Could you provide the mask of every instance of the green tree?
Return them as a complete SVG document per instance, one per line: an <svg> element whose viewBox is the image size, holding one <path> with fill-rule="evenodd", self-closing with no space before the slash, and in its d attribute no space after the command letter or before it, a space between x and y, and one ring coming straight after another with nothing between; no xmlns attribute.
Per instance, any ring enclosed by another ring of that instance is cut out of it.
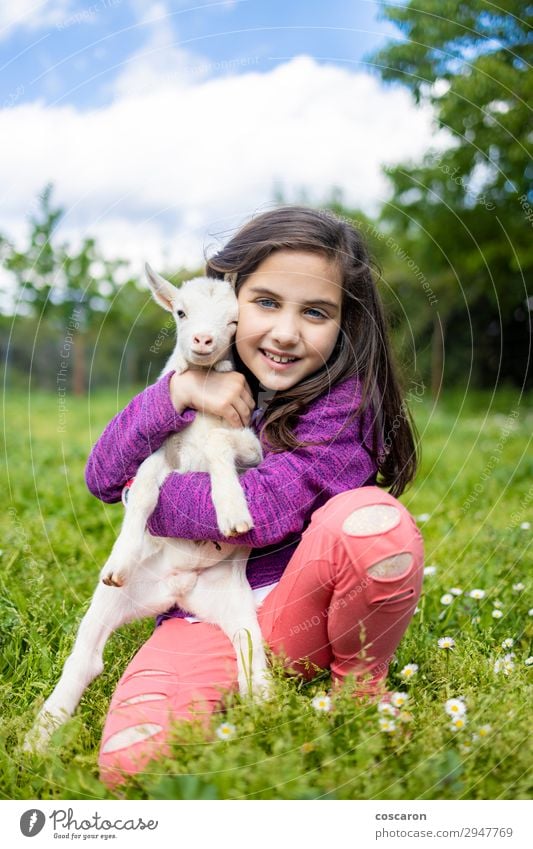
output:
<svg viewBox="0 0 533 849"><path fill-rule="evenodd" d="M433 388L437 395L442 376L445 329L457 321L470 322L476 331L475 342L481 358L495 346L487 329L495 325L501 354L514 343L513 320L529 323L524 280L533 263L533 210L530 124L533 80L529 72L532 55L531 7L516 0L505 0L497 4L475 0L457 3L438 0L413 0L404 6L382 4L383 15L398 26L403 37L374 54L371 60L385 81L407 85L417 103L431 103L439 127L451 134L447 149L430 151L420 163L407 163L387 170L393 189L393 199L383 207L382 226L391 228L415 265L424 271L437 300L433 306L414 283L413 295L433 329ZM454 334L450 334L450 353L454 353ZM494 378L502 358L492 368Z"/></svg>

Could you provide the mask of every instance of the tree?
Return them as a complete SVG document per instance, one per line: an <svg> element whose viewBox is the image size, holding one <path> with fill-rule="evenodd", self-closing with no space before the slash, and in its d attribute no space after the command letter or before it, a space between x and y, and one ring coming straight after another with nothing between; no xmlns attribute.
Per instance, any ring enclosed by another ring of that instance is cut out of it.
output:
<svg viewBox="0 0 533 849"><path fill-rule="evenodd" d="M533 208L530 122L533 80L528 67L532 57L530 28L531 7L516 0L504 0L497 4L475 0L457 3L438 0L414 0L402 6L383 4L383 15L398 26L404 39L377 52L371 59L384 80L408 86L415 100L432 104L438 126L452 134L449 146L443 151L430 151L420 164L409 163L387 170L393 189L393 198L383 209L382 222L396 233L410 256L429 280L439 307L432 309L428 301L419 301L434 329L433 385L436 393L441 379L445 326L459 320L471 322L476 332L475 343L482 353L494 349L494 338L499 337L499 350L491 373L497 378L505 348L514 344L513 321L530 321L524 278L533 265ZM529 358L529 334L523 334L525 353Z"/></svg>

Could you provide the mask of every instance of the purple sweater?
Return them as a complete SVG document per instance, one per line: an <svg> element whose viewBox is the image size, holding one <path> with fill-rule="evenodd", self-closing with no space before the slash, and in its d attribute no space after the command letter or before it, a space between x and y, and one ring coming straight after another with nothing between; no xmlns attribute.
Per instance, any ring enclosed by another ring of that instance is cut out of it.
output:
<svg viewBox="0 0 533 849"><path fill-rule="evenodd" d="M344 425L360 399L360 387L356 378L350 378L333 387L309 405L298 421L295 433L300 442L323 441L322 445L299 448L281 453L270 452L264 444L264 461L256 468L246 471L240 478L255 527L247 533L232 538L232 542L247 545L253 549L248 560L247 575L252 588L264 587L279 580L313 512L336 494L375 482L376 464L363 443L370 444L371 417L368 413ZM124 484L132 478L145 458L158 449L171 433L180 431L192 421L196 412L187 408L181 415L174 410L169 391L170 372L135 397L109 424L92 450L86 467L86 482L91 493L105 502L119 502ZM161 489L158 504L148 523L149 532L157 536L192 539L225 540L217 528L208 473L195 472L186 474L170 473ZM171 616L186 616L186 612L174 609ZM255 414L253 427L258 430L258 420Z"/></svg>

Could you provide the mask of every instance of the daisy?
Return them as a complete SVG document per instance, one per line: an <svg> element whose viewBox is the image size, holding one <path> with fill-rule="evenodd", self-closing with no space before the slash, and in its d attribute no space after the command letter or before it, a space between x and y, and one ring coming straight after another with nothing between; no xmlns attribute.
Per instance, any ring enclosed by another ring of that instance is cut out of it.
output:
<svg viewBox="0 0 533 849"><path fill-rule="evenodd" d="M510 655L506 655L503 659L497 659L494 664L493 670L495 674L503 673L507 677L514 668L514 661Z"/></svg>
<svg viewBox="0 0 533 849"><path fill-rule="evenodd" d="M503 602L502 602L499 600L494 600L493 603L493 607L499 609L503 607Z"/></svg>
<svg viewBox="0 0 533 849"><path fill-rule="evenodd" d="M463 590L461 588L457 587L453 587L450 589L450 593L455 596L459 596L463 594Z"/></svg>
<svg viewBox="0 0 533 849"><path fill-rule="evenodd" d="M473 617L472 618L471 620L473 624L479 624L481 620L480 618L481 617L477 615Z"/></svg>
<svg viewBox="0 0 533 849"><path fill-rule="evenodd" d="M396 708L389 702L381 701L377 707L379 713L383 715L392 717L396 716L397 712Z"/></svg>
<svg viewBox="0 0 533 849"><path fill-rule="evenodd" d="M455 642L453 638L449 637L443 637L438 640L438 644L439 648L444 649L448 649L450 650L454 648Z"/></svg>
<svg viewBox="0 0 533 849"><path fill-rule="evenodd" d="M227 722L220 724L216 730L216 734L220 740L226 740L230 739L235 735L236 731L236 727L232 724Z"/></svg>
<svg viewBox="0 0 533 849"><path fill-rule="evenodd" d="M525 661L525 665L529 667L532 666L533 666L533 656L529 656Z"/></svg>
<svg viewBox="0 0 533 849"><path fill-rule="evenodd" d="M531 526L530 522L526 521L521 523L520 528L523 530L529 530Z"/></svg>
<svg viewBox="0 0 533 849"><path fill-rule="evenodd" d="M525 588L525 584L521 582L512 585L512 588L514 592L522 592Z"/></svg>
<svg viewBox="0 0 533 849"><path fill-rule="evenodd" d="M460 716L461 717L465 715L466 711L466 706L465 702L461 699L452 698L447 700L444 706L444 708L447 714L452 717Z"/></svg>
<svg viewBox="0 0 533 849"><path fill-rule="evenodd" d="M423 522L427 522L430 518L431 517L429 513L422 513L416 517L418 521Z"/></svg>
<svg viewBox="0 0 533 849"><path fill-rule="evenodd" d="M464 729L467 723L466 716L462 715L463 716L455 716L452 720L450 726L451 730L456 731Z"/></svg>
<svg viewBox="0 0 533 849"><path fill-rule="evenodd" d="M470 597L476 600L480 600L484 598L486 593L483 589L479 589L478 588L471 590L469 594Z"/></svg>
<svg viewBox="0 0 533 849"><path fill-rule="evenodd" d="M400 708L404 707L409 700L409 695L404 692L394 692L391 697L391 702L396 708Z"/></svg>
<svg viewBox="0 0 533 849"><path fill-rule="evenodd" d="M501 644L502 648L507 649L512 648L514 644L514 642L513 638L507 638L503 640Z"/></svg>
<svg viewBox="0 0 533 849"><path fill-rule="evenodd" d="M435 565L429 565L424 568L423 572L424 576L431 576L435 574L437 570L437 566Z"/></svg>
<svg viewBox="0 0 533 849"><path fill-rule="evenodd" d="M492 616L494 619L498 619L502 618L504 614L503 613L500 609L496 608L492 610Z"/></svg>
<svg viewBox="0 0 533 849"><path fill-rule="evenodd" d="M396 726L395 721L386 717L380 717L379 722L380 730L386 733L394 733L396 730Z"/></svg>
<svg viewBox="0 0 533 849"><path fill-rule="evenodd" d="M412 721L413 721L413 714L407 711L401 711L398 716L398 720L402 723L408 723Z"/></svg>
<svg viewBox="0 0 533 849"><path fill-rule="evenodd" d="M419 668L417 664L411 663L403 667L399 675L405 680L407 680L414 676L418 671Z"/></svg>
<svg viewBox="0 0 533 849"><path fill-rule="evenodd" d="M453 601L454 596L450 593L445 593L441 598L440 600L441 604L446 605L450 605Z"/></svg>
<svg viewBox="0 0 533 849"><path fill-rule="evenodd" d="M481 726L478 731L478 735L481 739L482 738L489 736L492 732L492 728L490 724L486 724L482 726Z"/></svg>
<svg viewBox="0 0 533 849"><path fill-rule="evenodd" d="M319 693L312 699L311 704L314 709L319 712L327 712L331 710L332 704L330 696L323 693Z"/></svg>
<svg viewBox="0 0 533 849"><path fill-rule="evenodd" d="M532 608L528 610L528 614L531 618L533 615L533 608Z"/></svg>

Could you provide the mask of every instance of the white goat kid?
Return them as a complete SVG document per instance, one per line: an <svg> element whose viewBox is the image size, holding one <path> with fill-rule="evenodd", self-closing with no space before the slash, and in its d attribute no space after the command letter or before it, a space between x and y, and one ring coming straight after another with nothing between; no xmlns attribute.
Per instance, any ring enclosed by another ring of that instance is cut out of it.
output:
<svg viewBox="0 0 533 849"><path fill-rule="evenodd" d="M89 608L80 625L72 653L66 661L60 680L40 711L23 747L30 751L44 751L54 730L73 713L88 684L103 671L103 649L111 633L128 621L161 613L176 604L203 620L220 626L231 640L236 652L240 694L268 695L267 666L253 595L245 574L250 547L221 543L155 537L146 531L146 524L157 503L160 487L170 472L206 471L210 473L212 498L220 531L227 537L248 531L253 526L236 467L258 465L262 456L259 441L250 428L232 428L215 416L197 413L193 423L182 431L169 437L161 448L141 463L130 490L122 528L103 571ZM237 321L238 307L232 282L200 278L189 280L178 289L146 266L147 274L156 301L175 315L178 327L177 344L162 373L174 370L180 373L190 368L212 368L222 372L233 368L228 356ZM251 648L251 668L246 667Z"/></svg>

